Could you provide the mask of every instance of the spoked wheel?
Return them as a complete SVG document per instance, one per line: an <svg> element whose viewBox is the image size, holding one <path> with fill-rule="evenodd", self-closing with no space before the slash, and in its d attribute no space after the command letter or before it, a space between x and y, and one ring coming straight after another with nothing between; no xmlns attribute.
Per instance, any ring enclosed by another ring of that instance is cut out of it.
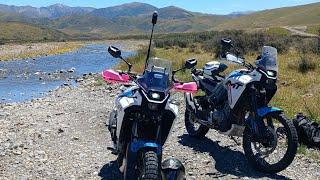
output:
<svg viewBox="0 0 320 180"><path fill-rule="evenodd" d="M160 169L158 157L156 153L154 151L150 150L151 151L142 151L140 154L140 156L137 163L138 163L138 168L137 166L138 171L137 178L139 180L156 180L160 179Z"/></svg>
<svg viewBox="0 0 320 180"><path fill-rule="evenodd" d="M205 136L209 130L209 128L203 125L202 125L196 121L195 113L187 108L186 107L185 116L185 126L187 131L189 135L194 137L201 138Z"/></svg>
<svg viewBox="0 0 320 180"><path fill-rule="evenodd" d="M268 116L264 118L264 122L267 128L266 131L266 137L261 140L257 141L252 134L249 128L246 128L243 137L243 146L245 154L249 161L257 170L268 173L276 173L281 171L288 167L294 159L297 150L298 140L297 133L292 121L288 120L283 114L274 114Z"/></svg>

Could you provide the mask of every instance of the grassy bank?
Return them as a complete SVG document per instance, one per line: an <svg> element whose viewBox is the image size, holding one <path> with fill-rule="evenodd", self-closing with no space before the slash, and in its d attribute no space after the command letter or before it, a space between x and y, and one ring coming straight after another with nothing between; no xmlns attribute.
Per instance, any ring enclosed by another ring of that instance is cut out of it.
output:
<svg viewBox="0 0 320 180"><path fill-rule="evenodd" d="M318 35L320 35L320 24L318 25L308 26L307 28L307 32L310 33Z"/></svg>
<svg viewBox="0 0 320 180"><path fill-rule="evenodd" d="M271 103L273 105L284 109L286 114L292 119L296 113L301 112L316 119L320 122L320 111L318 107L320 103L320 57L315 54L302 55L296 51L290 51L286 53L279 54L278 58L279 64L279 72L278 91ZM198 48L190 49L192 48L155 48L153 56L159 57L171 60L173 61L174 68L181 67L187 58L196 58L198 62L197 68L201 68L205 63L212 60L216 60L215 54L206 52ZM146 50L139 50L136 56L129 58L129 61L134 65L133 70L137 72L142 72L145 58ZM190 80L190 72L186 71L179 74L178 78L185 80ZM248 61L255 59L258 54L249 54L245 56ZM239 66L230 65L228 72L235 69L243 68ZM120 68L122 69L126 69L126 65L121 63Z"/></svg>
<svg viewBox="0 0 320 180"><path fill-rule="evenodd" d="M46 43L37 43L15 44L10 44L0 45L0 61L7 60L11 60L29 58L34 58L40 56L52 55L56 54L60 54L76 50L84 45L84 42L48 42Z"/></svg>

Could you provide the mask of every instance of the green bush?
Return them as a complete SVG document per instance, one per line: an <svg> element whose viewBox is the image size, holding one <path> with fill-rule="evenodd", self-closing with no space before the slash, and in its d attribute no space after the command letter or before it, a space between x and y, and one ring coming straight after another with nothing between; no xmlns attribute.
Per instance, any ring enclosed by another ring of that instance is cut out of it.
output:
<svg viewBox="0 0 320 180"><path fill-rule="evenodd" d="M307 42L305 48L309 49L306 51L312 52L316 51L320 48L316 47L319 44L314 43L314 39L306 38L299 37L280 34L270 34L262 32L249 33L239 30L230 30L228 31L213 31L193 33L179 33L169 34L157 35L155 39L155 46L161 48L179 47L182 48L189 47L193 44L200 44L202 50L213 53L217 54L220 49L220 40L225 37L233 40L233 42L242 54L252 53L256 52L260 52L263 45L269 45L277 48L279 53L284 53L288 52L291 48L296 46L296 44L300 44L302 40Z"/></svg>
<svg viewBox="0 0 320 180"><path fill-rule="evenodd" d="M299 72L303 73L307 73L307 72L315 70L317 65L316 63L310 60L307 56L303 55L302 55L300 60L298 68L299 70Z"/></svg>

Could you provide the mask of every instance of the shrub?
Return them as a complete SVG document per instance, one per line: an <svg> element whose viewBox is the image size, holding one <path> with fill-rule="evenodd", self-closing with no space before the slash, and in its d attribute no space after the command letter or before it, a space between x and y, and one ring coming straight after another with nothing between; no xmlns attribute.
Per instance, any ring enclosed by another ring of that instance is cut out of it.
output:
<svg viewBox="0 0 320 180"><path fill-rule="evenodd" d="M181 48L190 47L194 44L200 44L201 49L207 52L211 52L217 54L220 49L220 39L226 37L232 39L235 45L239 50L243 54L258 52L260 53L261 49L263 45L268 45L273 46L277 48L279 53L285 53L289 51L293 47L297 47L302 41L306 41L304 48L308 48L306 51L314 53L315 51L319 51L320 45L315 43L315 39L305 38L280 34L270 34L263 32L247 33L243 31L239 30L229 30L220 32L214 31L205 32L189 33L181 33L169 34L157 35L155 41L155 46L161 48L172 47L176 46Z"/></svg>
<svg viewBox="0 0 320 180"><path fill-rule="evenodd" d="M284 28L280 27L271 27L267 29L266 33L270 35L274 35L287 36L291 35L292 33L288 30Z"/></svg>
<svg viewBox="0 0 320 180"><path fill-rule="evenodd" d="M303 55L299 58L301 58L299 64L298 68L299 72L303 73L307 73L308 71L312 71L316 69L317 64L307 57L308 56Z"/></svg>

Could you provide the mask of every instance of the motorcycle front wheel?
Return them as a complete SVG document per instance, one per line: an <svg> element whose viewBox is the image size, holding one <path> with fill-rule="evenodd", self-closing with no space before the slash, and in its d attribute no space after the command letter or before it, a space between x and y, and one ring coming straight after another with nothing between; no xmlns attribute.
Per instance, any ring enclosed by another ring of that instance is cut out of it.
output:
<svg viewBox="0 0 320 180"><path fill-rule="evenodd" d="M137 169L138 169L137 179L140 180L158 180L160 177L160 168L159 164L158 156L154 151L150 150L145 150L147 151L142 151L138 160L138 165Z"/></svg>
<svg viewBox="0 0 320 180"><path fill-rule="evenodd" d="M296 130L292 122L282 114L270 114L263 118L265 124L267 128L268 138L262 142L257 142L254 137L249 127L246 127L243 136L243 146L245 155L250 163L256 170L267 173L277 173L287 168L291 164L295 157L297 151L298 143L298 139Z"/></svg>
<svg viewBox="0 0 320 180"><path fill-rule="evenodd" d="M185 115L185 126L187 131L190 136L198 138L203 138L208 133L209 129L209 128L201 124L197 123L195 117L196 119L194 112L188 108L186 108Z"/></svg>

